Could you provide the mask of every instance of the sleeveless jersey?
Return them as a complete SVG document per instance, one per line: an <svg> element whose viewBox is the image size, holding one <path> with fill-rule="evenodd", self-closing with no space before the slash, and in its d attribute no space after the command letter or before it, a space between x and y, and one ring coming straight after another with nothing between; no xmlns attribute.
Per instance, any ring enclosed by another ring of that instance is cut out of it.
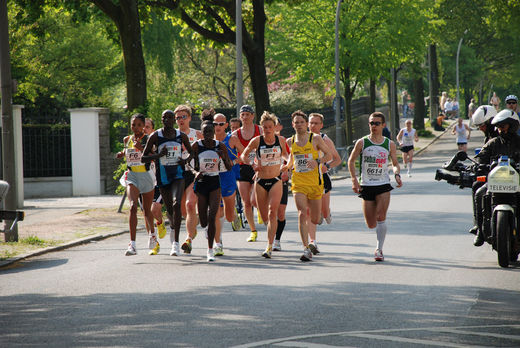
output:
<svg viewBox="0 0 520 348"><path fill-rule="evenodd" d="M459 143L467 143L467 139L466 130L464 123L463 123L461 127L458 126L458 123L455 127L456 132L457 136L456 142Z"/></svg>
<svg viewBox="0 0 520 348"><path fill-rule="evenodd" d="M274 144L270 145L266 144L265 141L264 136L260 136L259 146L256 150L256 155L259 159L262 166L276 166L276 165L280 166L282 161L282 150L280 144L279 137L275 135L275 140Z"/></svg>
<svg viewBox="0 0 520 348"><path fill-rule="evenodd" d="M125 149L124 151L128 169L134 172L146 172L149 168L149 164L142 164L141 160L143 153L135 148L132 140L135 136L133 135L128 138L127 144L124 144ZM145 144L148 137L145 134L140 141Z"/></svg>
<svg viewBox="0 0 520 348"><path fill-rule="evenodd" d="M413 127L410 132L409 130L408 132L407 128L403 128L402 131L403 131L402 142L402 146L413 146L414 144L414 140L416 131Z"/></svg>
<svg viewBox="0 0 520 348"><path fill-rule="evenodd" d="M241 129L240 127L237 131L237 135L241 143L244 147L245 148L253 138L259 135L260 135L260 128L258 125L254 125L254 133L253 135L250 139L246 140L242 137ZM249 162L252 163L254 162L255 156L255 152L251 151L249 155Z"/></svg>
<svg viewBox="0 0 520 348"><path fill-rule="evenodd" d="M204 175L211 176L215 176L219 175L220 169L220 157L217 151L219 148L219 141L215 140L215 147L204 147L202 140L197 140L198 148L198 156L200 172Z"/></svg>
<svg viewBox="0 0 520 348"><path fill-rule="evenodd" d="M238 159L238 153L236 149L232 149L229 144L229 141L231 137L231 133L227 133L226 137L225 138L222 142L226 147L228 154L229 158L232 162ZM238 179L239 176L239 166L238 164L234 164L232 168L232 170L235 174ZM220 164L221 166L220 171L223 172L227 171L222 160L221 159Z"/></svg>
<svg viewBox="0 0 520 348"><path fill-rule="evenodd" d="M361 167L360 165L361 177L360 184L366 186L377 186L390 183L390 179L388 173L388 164L390 149L390 139L384 137L382 144L376 144L371 141L367 135L361 139L363 139L363 146L361 154Z"/></svg>
<svg viewBox="0 0 520 348"><path fill-rule="evenodd" d="M307 143L303 146L296 145L295 136L292 137L291 152L293 155L293 168L292 181L294 186L301 185L322 185L323 183L321 173L319 166L313 169L307 168L307 163L311 160L315 160L319 158L319 152L314 147L312 143L313 133L310 133Z"/></svg>
<svg viewBox="0 0 520 348"><path fill-rule="evenodd" d="M156 162L156 175L157 183L160 187L170 183L174 180L183 178L183 168L177 164L182 157L182 133L177 129L175 129L175 134L173 138L167 138L164 136L163 129L157 131L157 135L158 143L157 150L159 154L165 146L168 150L168 154L159 158Z"/></svg>

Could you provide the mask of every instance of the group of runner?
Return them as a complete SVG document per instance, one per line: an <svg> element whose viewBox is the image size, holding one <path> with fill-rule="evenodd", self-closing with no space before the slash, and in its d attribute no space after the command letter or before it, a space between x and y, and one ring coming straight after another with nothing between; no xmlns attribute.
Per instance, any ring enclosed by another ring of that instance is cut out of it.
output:
<svg viewBox="0 0 520 348"><path fill-rule="evenodd" d="M165 110L162 114L162 129L154 130L153 122L140 113L131 117L131 135L124 138L124 149L117 156L126 158L128 168L121 181L125 184L130 204L130 242L125 255L136 255L136 231L138 205L142 206L149 238L148 246L150 256L160 252L159 240L167 234L160 205L165 206L170 228L171 256L179 256L183 252L189 254L192 250L192 241L196 237L198 224L205 229L208 244L207 255L208 263L224 253L221 233L225 218L229 223L236 219L235 201L237 189L243 202L244 213L250 229L249 242L257 241L258 235L254 219L253 207L257 207L259 218L267 227L267 245L261 256L271 258L272 252L282 250L280 241L285 225L285 210L287 205L289 177L298 213L298 226L303 248L300 261L309 261L319 252L315 226L325 221L331 224L330 203L331 181L327 173L329 169L340 164L341 159L331 139L321 132L323 116L314 112L308 116L300 110L294 112L291 117L295 134L287 139L280 135L282 127L279 119L272 113L264 112L258 125L254 124L255 110L247 104L240 108L240 118L227 121L226 116L211 109L202 111L201 131L190 128L191 108L181 104L174 110ZM369 176L361 174L362 187L354 186L356 173L353 174L353 188L366 202L375 197L374 213L377 217L377 234L379 239L380 212L379 196L388 197L382 204L386 215L389 199L389 189L372 191L367 197L364 182L376 178L375 183L383 183L385 177L369 171ZM395 160L395 144L384 139L379 147L388 150L385 159ZM374 224L370 215L372 204L364 203L363 208L367 224L372 229ZM186 238L181 247L179 239L182 217L186 220ZM382 261L382 243L378 243L379 257L376 249L376 260ZM398 180L399 166L394 162L394 172ZM356 144L353 155L363 150ZM381 139L372 137L373 146ZM226 132L229 124L232 131Z"/></svg>

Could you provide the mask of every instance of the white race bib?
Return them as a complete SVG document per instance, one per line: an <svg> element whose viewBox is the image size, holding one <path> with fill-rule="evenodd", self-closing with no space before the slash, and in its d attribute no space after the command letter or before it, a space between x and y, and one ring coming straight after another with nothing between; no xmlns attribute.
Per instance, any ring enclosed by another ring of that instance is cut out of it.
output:
<svg viewBox="0 0 520 348"><path fill-rule="evenodd" d="M170 166L177 165L179 161L181 158L181 146L179 145L165 145L166 149L167 147L168 153L164 156L160 157L160 161L161 165L166 166Z"/></svg>
<svg viewBox="0 0 520 348"><path fill-rule="evenodd" d="M307 167L308 161L313 160L313 156L310 152L309 154L295 154L294 156L295 172L303 173L312 171L312 169Z"/></svg>
<svg viewBox="0 0 520 348"><path fill-rule="evenodd" d="M200 171L203 173L218 173L219 171L219 159L213 158L200 158Z"/></svg>
<svg viewBox="0 0 520 348"><path fill-rule="evenodd" d="M125 151L127 166L130 167L143 165L142 161L141 163L142 152L134 148L127 148Z"/></svg>
<svg viewBox="0 0 520 348"><path fill-rule="evenodd" d="M275 147L271 148L266 148L260 149L260 157L261 165L264 166L276 166L276 165L280 166L281 164L281 152L279 147Z"/></svg>

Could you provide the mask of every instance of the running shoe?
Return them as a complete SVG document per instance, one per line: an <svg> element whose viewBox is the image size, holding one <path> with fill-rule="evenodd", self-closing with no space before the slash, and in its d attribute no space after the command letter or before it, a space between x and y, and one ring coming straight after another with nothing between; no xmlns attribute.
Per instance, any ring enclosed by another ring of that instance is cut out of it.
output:
<svg viewBox="0 0 520 348"><path fill-rule="evenodd" d="M247 242L255 242L257 239L257 231L252 231L250 234L249 239L248 237Z"/></svg>
<svg viewBox="0 0 520 348"><path fill-rule="evenodd" d="M377 249L376 250L374 256L375 261L384 261L384 257L382 251L383 250Z"/></svg>
<svg viewBox="0 0 520 348"><path fill-rule="evenodd" d="M158 235L160 239L161 239L165 237L167 232L164 224L164 220L159 224L160 223L156 223L158 231Z"/></svg>
<svg viewBox="0 0 520 348"><path fill-rule="evenodd" d="M262 218L259 210L257 210L257 220L259 225L264 224L264 222Z"/></svg>
<svg viewBox="0 0 520 348"><path fill-rule="evenodd" d="M235 207L235 217L233 221L231 222L232 228L235 231L237 231L241 229L242 228L242 224L240 216Z"/></svg>
<svg viewBox="0 0 520 348"><path fill-rule="evenodd" d="M181 247L185 254L191 254L192 248L192 240L188 238L187 238Z"/></svg>
<svg viewBox="0 0 520 348"><path fill-rule="evenodd" d="M207 253L207 260L208 262L212 262L215 261L215 257L213 248L208 248Z"/></svg>
<svg viewBox="0 0 520 348"><path fill-rule="evenodd" d="M160 250L160 245L156 238L155 240L155 244L154 248L149 251L149 255L156 255L158 254Z"/></svg>
<svg viewBox="0 0 520 348"><path fill-rule="evenodd" d="M307 247L306 249L305 247L303 254L300 258L301 261L303 262L307 262L312 260L312 254L311 250Z"/></svg>
<svg viewBox="0 0 520 348"><path fill-rule="evenodd" d="M125 256L129 256L136 255L137 253L136 249L133 247L131 243L129 243L128 246L128 248L125 253Z"/></svg>
<svg viewBox="0 0 520 348"><path fill-rule="evenodd" d="M214 252L214 256L223 256L224 254L223 245L219 243L218 242L214 248L213 247Z"/></svg>
<svg viewBox="0 0 520 348"><path fill-rule="evenodd" d="M320 217L319 223L318 221L318 225L322 225L324 219L322 214Z"/></svg>
<svg viewBox="0 0 520 348"><path fill-rule="evenodd" d="M274 241L272 250L275 251L280 251L282 250L280 240L276 240L276 238Z"/></svg>
<svg viewBox="0 0 520 348"><path fill-rule="evenodd" d="M332 220L331 214L329 211L329 214L325 220L327 223L327 224L331 224Z"/></svg>
<svg viewBox="0 0 520 348"><path fill-rule="evenodd" d="M272 250L272 248L268 246L262 254L263 257L266 258L271 258Z"/></svg>
<svg viewBox="0 0 520 348"><path fill-rule="evenodd" d="M319 249L318 248L317 242L313 241L314 242L309 243L309 248L314 256L315 255L316 255L320 253Z"/></svg>
<svg viewBox="0 0 520 348"><path fill-rule="evenodd" d="M173 242L172 244L172 248L170 254L170 256L179 256L180 254L180 249L179 242Z"/></svg>

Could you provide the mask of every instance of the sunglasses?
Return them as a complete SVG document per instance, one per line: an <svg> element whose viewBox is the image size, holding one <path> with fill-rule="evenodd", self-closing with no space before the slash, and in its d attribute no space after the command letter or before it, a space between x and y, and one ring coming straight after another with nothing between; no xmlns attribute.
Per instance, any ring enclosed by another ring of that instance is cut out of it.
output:
<svg viewBox="0 0 520 348"><path fill-rule="evenodd" d="M176 116L175 119L177 120L181 120L181 119L183 120L188 118L188 116L186 115L182 115L180 116Z"/></svg>
<svg viewBox="0 0 520 348"><path fill-rule="evenodd" d="M517 102L515 101L507 101L507 104L517 104Z"/></svg>
<svg viewBox="0 0 520 348"><path fill-rule="evenodd" d="M372 121L368 123L370 124L368 125L375 126L379 126L383 123L379 121Z"/></svg>
<svg viewBox="0 0 520 348"><path fill-rule="evenodd" d="M223 126L227 123L225 122L213 122L213 125L217 126L217 125L219 126Z"/></svg>

